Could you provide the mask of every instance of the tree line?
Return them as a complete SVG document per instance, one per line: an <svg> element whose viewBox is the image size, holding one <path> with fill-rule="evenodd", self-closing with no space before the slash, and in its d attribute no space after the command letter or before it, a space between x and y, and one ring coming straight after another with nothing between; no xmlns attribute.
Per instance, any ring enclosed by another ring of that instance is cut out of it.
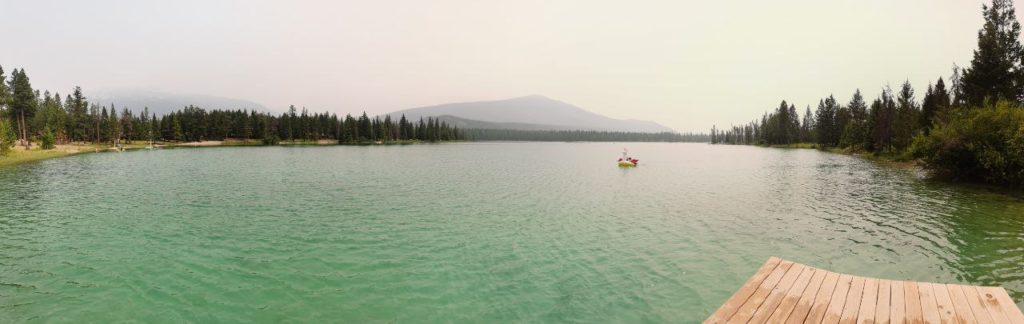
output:
<svg viewBox="0 0 1024 324"><path fill-rule="evenodd" d="M389 116L370 118L365 112L356 118L350 115L340 117L332 113L311 113L304 107L300 112L292 105L287 112L278 115L248 110L207 110L199 107L191 106L160 116L149 112L148 107L139 112L133 111L126 107L118 110L112 102L109 106L89 102L80 87L75 87L72 93L62 98L60 94L34 90L25 69L13 69L9 81L0 65L0 154L6 153L16 142L29 148L33 142L40 142L43 149L52 148L55 144L86 143L115 145L132 141L152 141L175 142L235 139L273 144L283 141L308 141L331 140L343 144L402 141L441 141L462 140L464 136L461 130L441 120L430 117L412 121L402 116L396 121Z"/></svg>
<svg viewBox="0 0 1024 324"><path fill-rule="evenodd" d="M465 139L477 141L563 141L568 142L579 141L602 142L701 142L706 143L710 141L710 135L697 133L683 133L665 132L655 133L633 132L602 131L584 130L525 130L503 129L465 129Z"/></svg>
<svg viewBox="0 0 1024 324"><path fill-rule="evenodd" d="M983 5L982 10L985 23L978 33L978 44L969 67L961 68L954 64L948 88L942 77L927 86L919 101L912 85L907 80L895 91L886 85L869 105L858 88L847 103L841 105L833 95L820 99L815 111L808 105L802 116L798 115L795 105L782 101L778 107L747 123L725 129L711 128L711 143L758 145L784 145L798 143L814 143L821 148L837 148L888 155L901 159L916 159L934 173L955 178L1024 187L1024 70L1024 49L1020 41L1021 28L1011 0L993 0L990 5Z"/></svg>
<svg viewBox="0 0 1024 324"><path fill-rule="evenodd" d="M332 113L309 113L305 107L299 112L294 106L290 106L287 112L277 116L262 112L239 110L207 110L192 106L183 109L163 116L155 128L161 139L173 141L192 141L238 139L246 140L255 139L261 140L265 144L276 144L280 141L310 141L329 140L336 141L340 144L353 144L373 142L386 142L415 140L432 142L460 140L464 139L463 131L439 119L431 117L421 118L417 121L410 121L403 114L396 122L388 115L369 118L365 112L359 118L348 115L340 117Z"/></svg>
<svg viewBox="0 0 1024 324"><path fill-rule="evenodd" d="M857 88L846 104L841 104L833 95L820 99L815 111L807 106L802 117L797 111L795 105L782 101L778 108L747 124L722 130L713 127L711 133L711 143L758 145L783 145L799 143L814 143L821 147L836 147L880 153L906 153L917 134L927 134L938 118L946 117L953 106L953 99L964 95L954 96L947 90L943 79L939 78L934 85L929 84L921 102L916 101L915 91L909 81L902 84L898 92L894 92L889 86L884 87L881 92L869 105ZM959 80L953 87L958 88ZM954 71L954 80L958 79Z"/></svg>

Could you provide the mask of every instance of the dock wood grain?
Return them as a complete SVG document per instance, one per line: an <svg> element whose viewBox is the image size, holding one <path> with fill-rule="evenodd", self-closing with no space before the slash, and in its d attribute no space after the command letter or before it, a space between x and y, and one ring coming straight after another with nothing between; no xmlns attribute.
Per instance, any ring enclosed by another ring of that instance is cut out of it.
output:
<svg viewBox="0 0 1024 324"><path fill-rule="evenodd" d="M904 323L908 324L927 323L989 323L1024 324L1024 314L1014 303L1004 288L877 279L832 272L793 262L772 257L741 287L712 314L703 323Z"/></svg>

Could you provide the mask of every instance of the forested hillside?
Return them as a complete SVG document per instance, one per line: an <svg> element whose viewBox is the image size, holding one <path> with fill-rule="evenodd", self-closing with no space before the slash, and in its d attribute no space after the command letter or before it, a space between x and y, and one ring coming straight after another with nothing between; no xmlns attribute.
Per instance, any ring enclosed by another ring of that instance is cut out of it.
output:
<svg viewBox="0 0 1024 324"><path fill-rule="evenodd" d="M832 94L820 100L814 111L807 105L801 117L793 104L782 101L778 107L749 122L724 129L711 128L711 143L763 145L784 145L798 143L814 143L821 148L838 148L854 152L867 152L903 160L915 159L933 173L955 179L975 180L1024 188L1024 51L1020 39L1021 26L1015 17L1013 2L1008 0L993 0L991 4L983 6L984 24L978 33L978 46L969 67L961 68L954 65L948 84L940 77L919 96L908 80L894 90L887 86L868 104L859 89L855 90L848 102L842 105Z"/></svg>

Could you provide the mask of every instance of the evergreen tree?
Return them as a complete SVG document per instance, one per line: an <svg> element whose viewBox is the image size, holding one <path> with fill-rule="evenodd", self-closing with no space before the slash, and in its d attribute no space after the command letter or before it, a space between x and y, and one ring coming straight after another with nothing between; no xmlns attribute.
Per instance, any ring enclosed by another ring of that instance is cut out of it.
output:
<svg viewBox="0 0 1024 324"><path fill-rule="evenodd" d="M945 83L941 77L937 81L934 89L935 111L933 115L928 122L933 123L935 118L947 118L952 104L951 94L946 88Z"/></svg>
<svg viewBox="0 0 1024 324"><path fill-rule="evenodd" d="M886 86L877 102L877 108L874 103L872 106L872 131L873 147L876 152L879 152L891 150L897 112L895 100L892 95L892 89Z"/></svg>
<svg viewBox="0 0 1024 324"><path fill-rule="evenodd" d="M105 105L103 106L101 112L99 125L102 136L98 141L105 141L111 139L111 125L109 120L110 118Z"/></svg>
<svg viewBox="0 0 1024 324"><path fill-rule="evenodd" d="M11 90L11 95L8 101L8 106L7 111L10 119L17 121L16 126L19 138L26 147L30 146L30 134L29 125L27 121L32 119L36 111L37 102L36 95L32 88L28 77L24 69L13 69L9 86Z"/></svg>
<svg viewBox="0 0 1024 324"><path fill-rule="evenodd" d="M56 124L51 126L56 130L55 135L59 143L64 143L69 141L69 136L70 130L68 126L69 115L67 113L66 107L61 98L60 93L55 93L53 97L53 112L51 113L57 117L53 122Z"/></svg>
<svg viewBox="0 0 1024 324"><path fill-rule="evenodd" d="M923 99L922 100L919 124L924 135L928 135L931 129L936 122L936 118L944 118L950 107L950 96L945 87L944 80L940 77L937 81L935 87L929 86Z"/></svg>
<svg viewBox="0 0 1024 324"><path fill-rule="evenodd" d="M998 100L1008 100L1019 101L1024 99L1024 49L1020 42L1021 27L1015 16L1014 6L1012 0L993 0L991 5L983 5L984 26L978 31L978 47L974 52L970 68L965 69L962 79L963 92L965 102L973 106L979 106L985 103L986 99L993 103Z"/></svg>
<svg viewBox="0 0 1024 324"><path fill-rule="evenodd" d="M8 106L11 95L6 75L4 73L2 66L0 66L0 119L4 118L6 114L6 110Z"/></svg>
<svg viewBox="0 0 1024 324"><path fill-rule="evenodd" d="M76 86L72 94L65 103L69 106L70 111L69 116L72 140L83 141L87 141L90 137L89 129L92 124L89 114L89 109L87 100L79 86Z"/></svg>
<svg viewBox="0 0 1024 324"><path fill-rule="evenodd" d="M868 137L868 115L867 106L859 89L857 89L851 99L847 106L849 113L849 121L843 129L842 136L840 141L841 146L846 147L850 147L861 148L866 146L865 142Z"/></svg>
<svg viewBox="0 0 1024 324"><path fill-rule="evenodd" d="M951 97L950 101L952 106L960 106L965 103L965 99L962 80L961 68L955 64L953 64L952 73L950 77L951 85L950 93Z"/></svg>
<svg viewBox="0 0 1024 324"><path fill-rule="evenodd" d="M374 135L371 122L367 115L365 111L359 118L358 123L358 135L357 140L362 141L371 140Z"/></svg>
<svg viewBox="0 0 1024 324"><path fill-rule="evenodd" d="M774 122L775 134L774 144L789 144L788 124L790 119L789 114L789 105L783 100L777 109Z"/></svg>
<svg viewBox="0 0 1024 324"><path fill-rule="evenodd" d="M152 124L149 118L149 114L148 107L144 107L143 111L140 116L140 120L138 129L138 133L141 138L148 142L153 141L153 130Z"/></svg>
<svg viewBox="0 0 1024 324"><path fill-rule="evenodd" d="M800 119L795 107L795 105L791 103L789 107L788 117L787 124L787 136L788 140L787 144L799 142L800 130ZM751 129L751 133L754 131Z"/></svg>
<svg viewBox="0 0 1024 324"><path fill-rule="evenodd" d="M34 129L40 136L46 133L44 130L48 130L56 141L56 134L63 134L65 119L65 112L58 99L50 95L49 91L45 91L42 96L42 100L37 104L38 108L33 119L31 129Z"/></svg>
<svg viewBox="0 0 1024 324"><path fill-rule="evenodd" d="M908 148L918 128L919 116L920 112L915 100L914 91L909 81L903 83L897 100L898 104L896 114L895 126L893 134L893 146L899 151L903 151Z"/></svg>
<svg viewBox="0 0 1024 324"><path fill-rule="evenodd" d="M817 118L815 125L815 133L818 144L824 146L837 146L840 138L839 129L839 125L837 121L837 115L839 113L839 106L834 98L831 94L828 98L819 101L818 111L814 114Z"/></svg>

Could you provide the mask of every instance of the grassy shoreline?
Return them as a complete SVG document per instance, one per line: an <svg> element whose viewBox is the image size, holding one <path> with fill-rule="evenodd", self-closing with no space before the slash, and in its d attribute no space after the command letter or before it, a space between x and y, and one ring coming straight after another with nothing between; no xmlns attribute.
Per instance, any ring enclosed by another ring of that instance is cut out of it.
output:
<svg viewBox="0 0 1024 324"><path fill-rule="evenodd" d="M37 146L27 149L19 146L12 149L9 155L0 157L0 168L81 154L91 153L112 152L117 152L114 146L106 144L68 144L66 145L57 145L54 149L42 150ZM355 146L390 145L407 145L429 143L416 140L408 140L381 142L373 142L369 141L345 144L340 144L332 140L306 141L282 141L275 145L265 145L261 140L238 140L231 139L222 141L212 141L169 143L154 143L155 148L184 148L217 147L269 146L334 146L338 145ZM124 150L133 150L144 149L150 145L146 142L139 141L122 145Z"/></svg>
<svg viewBox="0 0 1024 324"><path fill-rule="evenodd" d="M50 159L88 153L104 152L115 151L114 146L102 144L62 144L48 150L44 150L35 145L29 149L19 146L14 147L7 156L0 157L0 167L5 167L40 161ZM123 150L129 150L141 149L149 145L143 142L135 142L133 143L123 144Z"/></svg>

